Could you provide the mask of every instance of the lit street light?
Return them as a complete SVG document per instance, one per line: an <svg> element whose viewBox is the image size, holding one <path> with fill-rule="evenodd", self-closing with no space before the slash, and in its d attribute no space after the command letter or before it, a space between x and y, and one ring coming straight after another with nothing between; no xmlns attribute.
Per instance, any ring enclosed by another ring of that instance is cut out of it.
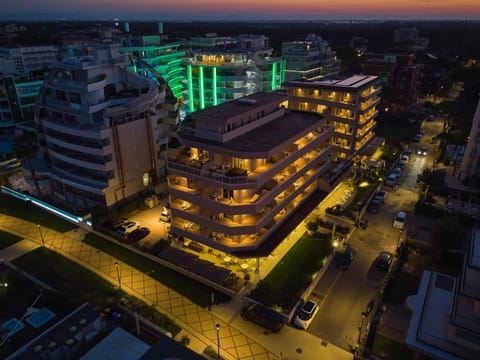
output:
<svg viewBox="0 0 480 360"><path fill-rule="evenodd" d="M220 324L216 324L215 326L217 334L217 357L220 358L220 339L219 334L220 328Z"/></svg>
<svg viewBox="0 0 480 360"><path fill-rule="evenodd" d="M117 262L114 263L116 269L118 281L119 287L120 290L121 288L121 279L119 269L119 263Z"/></svg>
<svg viewBox="0 0 480 360"><path fill-rule="evenodd" d="M45 248L45 242L42 231L41 230L40 224L37 224L37 226L41 239L43 248L44 246Z"/></svg>

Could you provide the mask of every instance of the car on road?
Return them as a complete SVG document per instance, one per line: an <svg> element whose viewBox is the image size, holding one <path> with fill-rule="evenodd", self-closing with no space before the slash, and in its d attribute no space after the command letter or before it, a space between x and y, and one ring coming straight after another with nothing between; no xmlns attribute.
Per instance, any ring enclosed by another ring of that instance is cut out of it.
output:
<svg viewBox="0 0 480 360"><path fill-rule="evenodd" d="M369 204L367 208L367 211L371 213L377 213L379 210L381 206L381 202L379 200L373 199L372 199Z"/></svg>
<svg viewBox="0 0 480 360"><path fill-rule="evenodd" d="M410 150L406 150L402 152L402 156L406 156L410 158L412 154L412 151Z"/></svg>
<svg viewBox="0 0 480 360"><path fill-rule="evenodd" d="M171 215L169 210L165 208L164 209L161 213L159 219L164 222L170 222L171 220Z"/></svg>
<svg viewBox="0 0 480 360"><path fill-rule="evenodd" d="M273 332L279 332L284 325L283 315L282 315L271 309L262 305L258 304L251 304L242 309L241 316L244 320L248 320L258 324L264 328Z"/></svg>
<svg viewBox="0 0 480 360"><path fill-rule="evenodd" d="M348 268L353 261L356 256L356 251L353 247L349 246L347 246L343 251L337 258L337 265L340 269L344 270L348 269Z"/></svg>
<svg viewBox="0 0 480 360"><path fill-rule="evenodd" d="M393 259L393 254L390 253L385 251L382 251L377 257L375 261L376 267L382 270L387 271L389 269Z"/></svg>
<svg viewBox="0 0 480 360"><path fill-rule="evenodd" d="M294 325L302 329L307 329L318 311L318 307L317 303L311 300L307 300L298 311L296 316L294 320Z"/></svg>
<svg viewBox="0 0 480 360"><path fill-rule="evenodd" d="M129 220L126 218L121 217L112 221L112 225L114 228L118 228L126 224Z"/></svg>
<svg viewBox="0 0 480 360"><path fill-rule="evenodd" d="M384 203L387 197L387 191L383 189L381 189L374 195L374 199L372 199L380 202L380 203Z"/></svg>
<svg viewBox="0 0 480 360"><path fill-rule="evenodd" d="M397 175L391 174L387 177L387 178L384 183L387 186L395 186L397 185L398 177Z"/></svg>
<svg viewBox="0 0 480 360"><path fill-rule="evenodd" d="M421 139L423 135L421 133L417 133L414 138L413 141L416 142L420 142Z"/></svg>
<svg viewBox="0 0 480 360"><path fill-rule="evenodd" d="M407 215L406 212L402 211L401 211L399 212L398 212L393 221L393 227L402 230L405 228Z"/></svg>
<svg viewBox="0 0 480 360"><path fill-rule="evenodd" d="M399 162L404 163L408 163L409 159L410 159L409 156L405 155L402 155Z"/></svg>
<svg viewBox="0 0 480 360"><path fill-rule="evenodd" d="M427 150L426 146L424 146L420 147L417 151L417 155L426 156L427 154Z"/></svg>
<svg viewBox="0 0 480 360"><path fill-rule="evenodd" d="M145 227L141 227L133 231L129 234L127 236L127 240L130 242L135 243L139 241L144 238L150 234L150 229L149 229Z"/></svg>
<svg viewBox="0 0 480 360"><path fill-rule="evenodd" d="M134 221L130 221L119 227L117 231L122 235L125 236L127 236L134 231L139 228L140 228L140 224L138 222Z"/></svg>
<svg viewBox="0 0 480 360"><path fill-rule="evenodd" d="M400 177L401 173L402 173L402 169L401 169L397 167L398 168L394 168L391 173L391 175L397 175L395 176Z"/></svg>

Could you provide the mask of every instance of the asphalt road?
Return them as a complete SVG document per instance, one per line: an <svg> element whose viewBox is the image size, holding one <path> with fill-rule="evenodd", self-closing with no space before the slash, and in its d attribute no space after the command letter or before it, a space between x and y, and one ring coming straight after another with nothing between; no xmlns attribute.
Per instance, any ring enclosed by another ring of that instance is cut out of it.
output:
<svg viewBox="0 0 480 360"><path fill-rule="evenodd" d="M400 182L395 190L389 190L386 200L377 214L366 213L365 217L368 221L368 226L366 230L356 229L350 240L350 245L357 249L357 256L347 271L339 270L332 264L313 292L311 296L319 302L320 310L308 329L312 334L347 351L358 342L359 328L362 322L362 313L371 299L376 295L386 273L376 268L374 262L380 251L388 251L394 254L400 237L400 231L392 226L393 219L398 211L407 211L409 217L413 216L413 208L418 198L417 175L421 173L425 168L432 167L435 151L438 144L431 144L432 137L440 133L444 123L437 118L435 121L423 123L424 135L420 143L412 143L411 148L413 153L401 177ZM417 155L416 150L422 146L427 146L427 156Z"/></svg>

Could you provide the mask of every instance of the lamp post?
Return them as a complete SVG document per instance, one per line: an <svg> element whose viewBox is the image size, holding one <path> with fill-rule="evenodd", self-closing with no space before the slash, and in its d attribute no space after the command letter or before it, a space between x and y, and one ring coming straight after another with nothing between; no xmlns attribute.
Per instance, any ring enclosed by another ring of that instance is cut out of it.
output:
<svg viewBox="0 0 480 360"><path fill-rule="evenodd" d="M219 334L220 328L220 324L217 323L215 326L217 335L217 357L220 358L220 339Z"/></svg>
<svg viewBox="0 0 480 360"><path fill-rule="evenodd" d="M121 289L121 279L119 269L119 263L117 262L114 263L116 269L118 281L120 291Z"/></svg>
<svg viewBox="0 0 480 360"><path fill-rule="evenodd" d="M43 248L44 246L45 248L45 242L42 231L41 230L40 224L37 224L37 226L41 239Z"/></svg>

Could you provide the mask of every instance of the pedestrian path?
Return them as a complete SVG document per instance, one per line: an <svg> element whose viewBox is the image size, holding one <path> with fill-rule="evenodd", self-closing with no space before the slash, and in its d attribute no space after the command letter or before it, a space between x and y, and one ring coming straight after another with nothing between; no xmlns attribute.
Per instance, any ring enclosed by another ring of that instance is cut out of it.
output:
<svg viewBox="0 0 480 360"><path fill-rule="evenodd" d="M25 239L3 250L2 253L9 254L8 262L17 257L42 245L42 237L46 247L59 253L89 269L116 286L120 285L124 291L148 303L153 304L158 311L165 314L174 320L184 330L182 334L194 339L193 343L208 345L214 349L218 347L216 324L220 325L218 336L220 342L221 354L225 359L262 360L278 359L278 355L274 352L257 343L253 338L241 332L207 310L196 305L189 300L145 274L109 255L81 241L87 232L79 228L67 233L61 233L44 227L40 229L36 224L20 219L0 214L0 229L10 232Z"/></svg>

